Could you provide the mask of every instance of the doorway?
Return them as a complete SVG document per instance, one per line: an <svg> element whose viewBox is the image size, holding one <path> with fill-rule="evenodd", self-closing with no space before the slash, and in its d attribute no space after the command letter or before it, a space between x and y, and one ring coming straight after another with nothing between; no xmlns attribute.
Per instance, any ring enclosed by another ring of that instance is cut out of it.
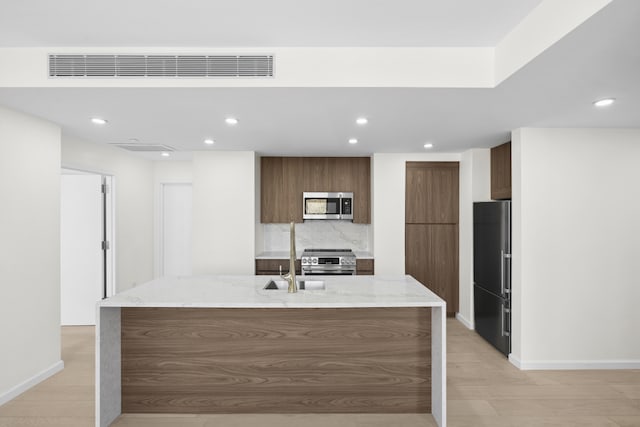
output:
<svg viewBox="0 0 640 427"><path fill-rule="evenodd" d="M60 247L61 325L95 325L96 302L114 294L113 273L114 268L113 255L113 177L100 174L69 169L63 169L61 175Z"/></svg>

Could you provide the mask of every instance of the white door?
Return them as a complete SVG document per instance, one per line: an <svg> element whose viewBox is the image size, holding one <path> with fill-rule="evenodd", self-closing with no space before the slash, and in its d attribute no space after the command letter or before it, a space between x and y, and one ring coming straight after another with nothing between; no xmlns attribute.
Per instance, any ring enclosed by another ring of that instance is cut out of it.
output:
<svg viewBox="0 0 640 427"><path fill-rule="evenodd" d="M192 272L191 246L192 238L192 184L162 184L161 195L161 261L161 276L190 276Z"/></svg>
<svg viewBox="0 0 640 427"><path fill-rule="evenodd" d="M103 178L99 175L61 175L61 325L95 325L96 302L103 297L103 253L102 249L103 231L103 207L101 187Z"/></svg>

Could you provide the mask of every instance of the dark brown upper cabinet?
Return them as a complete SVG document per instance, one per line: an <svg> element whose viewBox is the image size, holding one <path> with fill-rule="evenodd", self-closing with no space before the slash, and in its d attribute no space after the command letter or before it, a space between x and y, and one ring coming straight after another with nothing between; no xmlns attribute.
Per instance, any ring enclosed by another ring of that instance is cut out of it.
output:
<svg viewBox="0 0 640 427"><path fill-rule="evenodd" d="M459 185L459 162L407 162L406 181L406 223L415 224L458 223L459 211L458 189Z"/></svg>
<svg viewBox="0 0 640 427"><path fill-rule="evenodd" d="M507 142L507 143L491 148L491 198L495 200L511 199L512 195L511 182L511 142Z"/></svg>
<svg viewBox="0 0 640 427"><path fill-rule="evenodd" d="M261 162L261 223L277 223L302 222L302 195L304 186L303 159L299 157L262 157Z"/></svg>
<svg viewBox="0 0 640 427"><path fill-rule="evenodd" d="M302 222L302 193L316 191L341 191L354 193L354 223L370 223L370 158L366 157L261 157L261 223L273 223Z"/></svg>

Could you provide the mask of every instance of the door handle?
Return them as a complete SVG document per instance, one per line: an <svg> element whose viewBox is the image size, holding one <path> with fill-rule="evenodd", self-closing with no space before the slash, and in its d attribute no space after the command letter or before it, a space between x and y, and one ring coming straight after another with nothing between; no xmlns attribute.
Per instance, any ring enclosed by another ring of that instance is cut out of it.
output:
<svg viewBox="0 0 640 427"><path fill-rule="evenodd" d="M510 331L505 329L505 315L506 313L510 313L510 309L505 307L503 303L501 306L501 336L503 337L510 336Z"/></svg>
<svg viewBox="0 0 640 427"><path fill-rule="evenodd" d="M505 256L504 250L501 250L500 269L500 279L501 291L501 295L505 295L505 280L504 269L505 271L504 264Z"/></svg>
<svg viewBox="0 0 640 427"><path fill-rule="evenodd" d="M501 258L500 262L501 268L500 278L501 284L501 293L502 295L509 294L511 291L511 287L507 288L505 285L505 264L507 260L511 259L511 254L507 254L504 250L501 250Z"/></svg>

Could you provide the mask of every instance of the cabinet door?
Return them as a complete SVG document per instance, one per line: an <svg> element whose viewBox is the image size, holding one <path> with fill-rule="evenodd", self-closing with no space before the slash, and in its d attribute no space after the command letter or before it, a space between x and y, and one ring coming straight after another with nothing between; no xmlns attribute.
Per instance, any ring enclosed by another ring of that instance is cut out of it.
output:
<svg viewBox="0 0 640 427"><path fill-rule="evenodd" d="M367 224L371 222L370 207L371 194L370 179L370 158L366 157L364 158L352 158L350 169L352 178L354 197L354 217L353 222Z"/></svg>
<svg viewBox="0 0 640 427"><path fill-rule="evenodd" d="M311 192L324 192L329 191L331 184L329 166L329 159L325 157L305 157L303 160L304 191Z"/></svg>
<svg viewBox="0 0 640 427"><path fill-rule="evenodd" d="M357 259L356 262L356 274L359 275L373 275L374 273L374 260L372 259Z"/></svg>
<svg viewBox="0 0 640 427"><path fill-rule="evenodd" d="M407 162L406 175L406 223L422 224L427 223L458 223L459 187L459 171L458 162Z"/></svg>
<svg viewBox="0 0 640 427"><path fill-rule="evenodd" d="M458 224L406 224L405 241L405 271L447 302L447 315L454 315L458 310Z"/></svg>
<svg viewBox="0 0 640 427"><path fill-rule="evenodd" d="M496 147L491 148L491 198L495 200L511 199L511 142L509 142Z"/></svg>
<svg viewBox="0 0 640 427"><path fill-rule="evenodd" d="M354 180L353 182L354 175L353 171L356 158L338 157L328 158L327 162L329 174L329 191L334 192L354 192Z"/></svg>
<svg viewBox="0 0 640 427"><path fill-rule="evenodd" d="M262 157L261 162L261 223L275 223L302 222L303 164L303 159L299 157Z"/></svg>
<svg viewBox="0 0 640 427"><path fill-rule="evenodd" d="M303 218L302 197L304 189L303 158L299 157L285 157L283 160L283 185L285 194L283 198L284 200L284 208L287 212L282 212L278 222L290 222L303 223Z"/></svg>
<svg viewBox="0 0 640 427"><path fill-rule="evenodd" d="M279 157L261 157L261 223L274 223L280 217L280 208L284 202L283 197L284 193L282 190L284 184L283 181L282 166L283 158Z"/></svg>
<svg viewBox="0 0 640 427"><path fill-rule="evenodd" d="M289 259L255 259L255 275L278 275L281 267L283 274L289 271ZM299 275L301 274L301 263L300 259L295 261L296 274Z"/></svg>

